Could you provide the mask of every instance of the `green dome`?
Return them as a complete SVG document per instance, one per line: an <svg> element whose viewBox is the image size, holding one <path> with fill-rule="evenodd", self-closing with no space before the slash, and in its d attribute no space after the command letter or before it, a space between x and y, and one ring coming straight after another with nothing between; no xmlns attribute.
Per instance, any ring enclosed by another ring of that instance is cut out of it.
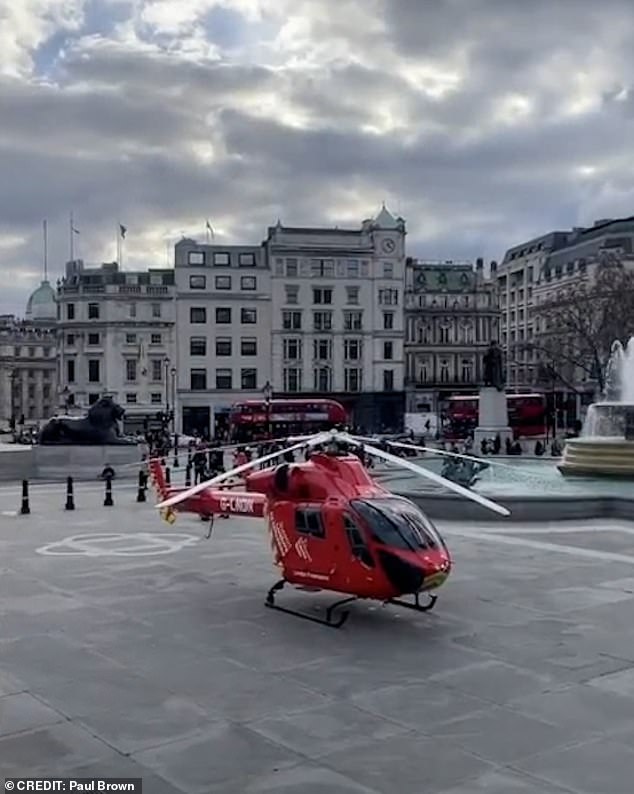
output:
<svg viewBox="0 0 634 794"><path fill-rule="evenodd" d="M48 281L44 280L36 290L31 295L28 300L26 308L26 318L34 320L55 320L57 316L56 299L55 292Z"/></svg>

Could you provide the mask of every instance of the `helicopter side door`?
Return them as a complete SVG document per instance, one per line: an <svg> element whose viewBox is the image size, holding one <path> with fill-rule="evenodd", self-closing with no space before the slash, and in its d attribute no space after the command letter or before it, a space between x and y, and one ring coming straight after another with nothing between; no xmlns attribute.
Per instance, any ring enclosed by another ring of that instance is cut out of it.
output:
<svg viewBox="0 0 634 794"><path fill-rule="evenodd" d="M334 566L334 560L332 543L333 541L332 534L329 530L327 514L321 504L297 503L294 510L295 520L294 526L296 537L294 544L294 549L297 558L296 563L300 569L310 573L315 577L329 579Z"/></svg>

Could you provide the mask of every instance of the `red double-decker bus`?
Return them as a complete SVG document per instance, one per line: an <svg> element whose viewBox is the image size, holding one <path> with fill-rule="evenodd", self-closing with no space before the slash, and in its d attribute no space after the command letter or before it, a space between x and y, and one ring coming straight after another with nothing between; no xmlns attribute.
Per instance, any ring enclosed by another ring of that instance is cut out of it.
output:
<svg viewBox="0 0 634 794"><path fill-rule="evenodd" d="M527 394L507 394L508 421L515 438L545 436L547 431L547 408L545 395L537 392ZM474 431L478 424L478 409L479 397L475 395L449 397L447 415L449 423L448 435L452 438L464 438Z"/></svg>
<svg viewBox="0 0 634 794"><path fill-rule="evenodd" d="M232 439L236 442L243 443L268 438L282 438L292 435L308 434L331 428L336 425L347 423L348 417L344 407L336 401L328 399L271 399L268 404L263 400L249 400L232 405L230 415L230 430Z"/></svg>

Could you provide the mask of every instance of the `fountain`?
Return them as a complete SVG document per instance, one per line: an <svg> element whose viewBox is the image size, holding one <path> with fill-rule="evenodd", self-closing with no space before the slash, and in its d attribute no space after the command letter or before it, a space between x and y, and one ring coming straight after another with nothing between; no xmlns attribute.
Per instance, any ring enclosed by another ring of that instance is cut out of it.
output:
<svg viewBox="0 0 634 794"><path fill-rule="evenodd" d="M605 400L590 405L581 437L567 441L559 471L565 476L598 476L634 479L634 337L631 337L625 349L618 340L613 343L606 375Z"/></svg>

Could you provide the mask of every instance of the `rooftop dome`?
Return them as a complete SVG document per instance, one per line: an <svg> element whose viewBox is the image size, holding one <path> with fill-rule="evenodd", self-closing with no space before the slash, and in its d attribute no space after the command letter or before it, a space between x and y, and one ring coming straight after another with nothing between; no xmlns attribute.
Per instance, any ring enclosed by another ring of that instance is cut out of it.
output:
<svg viewBox="0 0 634 794"><path fill-rule="evenodd" d="M56 300L55 291L47 280L43 280L40 285L30 296L27 303L25 317L31 320L56 320L57 314Z"/></svg>

